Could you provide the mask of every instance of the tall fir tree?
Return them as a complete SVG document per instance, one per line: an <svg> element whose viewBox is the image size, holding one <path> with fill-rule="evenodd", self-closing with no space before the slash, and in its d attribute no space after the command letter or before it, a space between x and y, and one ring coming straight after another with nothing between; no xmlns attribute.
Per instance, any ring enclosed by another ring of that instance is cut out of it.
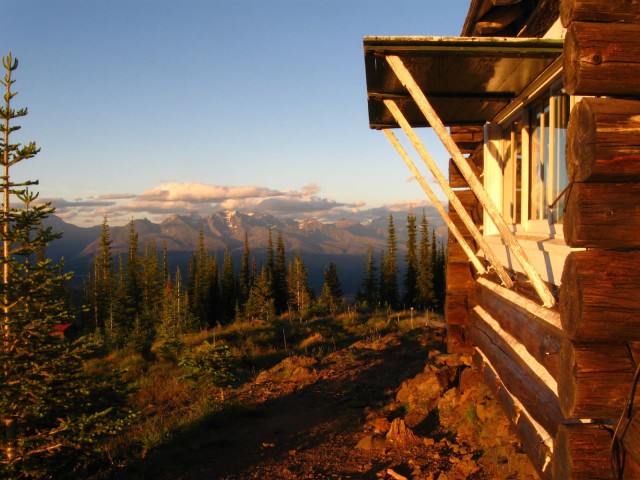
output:
<svg viewBox="0 0 640 480"><path fill-rule="evenodd" d="M245 308L245 317L252 320L256 319L265 321L269 321L275 318L275 303L272 294L271 282L267 267L265 266L256 277L255 281L252 286Z"/></svg>
<svg viewBox="0 0 640 480"><path fill-rule="evenodd" d="M380 301L384 304L393 309L397 308L399 299L398 276L397 253L397 244L393 219L393 215L389 214L387 249L383 257L380 279Z"/></svg>
<svg viewBox="0 0 640 480"><path fill-rule="evenodd" d="M304 264L298 251L290 264L288 277L289 285L289 302L292 311L296 313L299 320L302 321L307 317L311 306L311 297L308 282L308 269Z"/></svg>
<svg viewBox="0 0 640 480"><path fill-rule="evenodd" d="M343 303L343 295L344 295L338 273L337 267L334 262L330 262L325 268L323 285L321 293L318 299L318 303L322 311L328 312L333 316L334 316L341 311Z"/></svg>
<svg viewBox="0 0 640 480"><path fill-rule="evenodd" d="M367 250L367 259L365 264L364 275L361 287L356 296L356 298L359 303L367 308L372 309L378 305L378 283L378 269L376 264L372 245L369 243Z"/></svg>
<svg viewBox="0 0 640 480"><path fill-rule="evenodd" d="M403 302L405 308L416 307L418 296L418 275L419 271L418 260L417 231L416 222L416 217L411 210L407 217L407 229L408 235L406 247L406 257L405 255L406 269L404 279L404 287Z"/></svg>
<svg viewBox="0 0 640 480"><path fill-rule="evenodd" d="M50 243L60 237L49 228L42 228L42 223L54 210L49 203L33 204L38 195L28 190L36 181L17 181L12 178L12 167L35 156L39 151L34 141L25 145L11 142L11 134L21 128L12 121L28 114L26 109L15 110L10 104L17 93L11 89L15 81L12 77L19 63L10 54L1 60L6 72L1 84L5 87L4 104L0 109L0 162L4 171L1 184L2 208L0 218L2 280L0 284L2 339L0 345L0 478L47 478L72 477L80 458L90 450L93 441L100 441L100 419L107 407L106 402L113 399L97 378L89 378L84 369L83 356L87 353L81 341L71 342L54 334L55 325L73 322L66 300L59 295L71 274L62 274L62 265L55 265L41 254Z"/></svg>
<svg viewBox="0 0 640 480"><path fill-rule="evenodd" d="M429 226L426 214L423 209L421 220L420 231L419 264L418 283L418 298L417 302L419 307L425 309L432 309L436 308L436 298L434 288L433 263L429 245L430 243Z"/></svg>
<svg viewBox="0 0 640 480"><path fill-rule="evenodd" d="M236 299L236 280L234 270L233 259L231 254L227 249L224 254L221 278L220 283L220 302L221 318L222 322L227 323L231 321L235 317Z"/></svg>
<svg viewBox="0 0 640 480"><path fill-rule="evenodd" d="M239 279L239 290L238 295L240 304L244 305L247 301L253 280L251 265L251 257L248 234L245 230L244 239L244 249L241 263Z"/></svg>
<svg viewBox="0 0 640 480"><path fill-rule="evenodd" d="M276 247L276 251L273 269L272 273L273 293L276 311L279 315L287 310L288 302L288 294L287 271L286 259L284 242L282 233L280 230L277 236Z"/></svg>
<svg viewBox="0 0 640 480"><path fill-rule="evenodd" d="M113 312L114 286L112 242L107 218L105 215L101 228L99 239L99 249L94 259L94 273L91 291L92 295L93 318L97 332L104 337L106 336L106 329L112 318Z"/></svg>

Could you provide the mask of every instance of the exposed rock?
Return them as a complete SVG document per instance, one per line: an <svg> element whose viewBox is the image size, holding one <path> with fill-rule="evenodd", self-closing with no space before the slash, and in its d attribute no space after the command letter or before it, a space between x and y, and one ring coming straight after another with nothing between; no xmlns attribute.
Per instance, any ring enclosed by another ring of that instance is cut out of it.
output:
<svg viewBox="0 0 640 480"><path fill-rule="evenodd" d="M396 401L402 404L408 412L405 419L408 425L412 427L423 421L432 410L437 407L439 401L455 374L455 369L448 367L444 367L440 369L428 365L423 372L404 382L401 387L396 396Z"/></svg>
<svg viewBox="0 0 640 480"><path fill-rule="evenodd" d="M268 370L260 373L255 382L258 384L274 381L289 381L303 384L316 379L317 373L313 367L318 363L317 359L311 357L299 356L292 356L285 359L275 366Z"/></svg>
<svg viewBox="0 0 640 480"><path fill-rule="evenodd" d="M403 419L397 417L391 424L386 436L386 442L405 447L422 443L421 439L414 434L411 429L407 427Z"/></svg>

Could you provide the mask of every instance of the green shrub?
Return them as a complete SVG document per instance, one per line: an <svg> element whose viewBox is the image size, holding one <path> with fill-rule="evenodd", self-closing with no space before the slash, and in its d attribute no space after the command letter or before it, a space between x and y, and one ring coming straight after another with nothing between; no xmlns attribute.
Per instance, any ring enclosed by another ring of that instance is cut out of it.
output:
<svg viewBox="0 0 640 480"><path fill-rule="evenodd" d="M183 355L179 361L179 365L183 368L184 372L183 377L189 379L220 387L229 386L235 381L235 376L233 372L233 358L230 349L227 345L216 346L215 344L205 341L197 348Z"/></svg>

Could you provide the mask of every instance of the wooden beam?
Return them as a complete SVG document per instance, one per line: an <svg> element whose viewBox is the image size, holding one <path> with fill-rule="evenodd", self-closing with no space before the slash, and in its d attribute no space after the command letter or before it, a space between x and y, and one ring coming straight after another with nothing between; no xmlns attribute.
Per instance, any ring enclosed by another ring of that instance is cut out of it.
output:
<svg viewBox="0 0 640 480"><path fill-rule="evenodd" d="M531 301L484 278L480 278L475 284L473 299L499 323L502 328L520 342L533 358L547 370L552 377L557 378L560 353L562 342L562 332L543 318L538 317L535 313L536 309L548 311ZM507 297L519 296L515 303ZM512 295L505 295L507 292Z"/></svg>
<svg viewBox="0 0 640 480"><path fill-rule="evenodd" d="M523 8L519 5L508 5L506 6L494 8L476 22L475 29L479 36L487 36L495 34L505 29L523 14Z"/></svg>
<svg viewBox="0 0 640 480"><path fill-rule="evenodd" d="M531 416L524 406L506 387L488 358L477 349L473 359L476 367L481 371L485 383L491 390L497 398L502 408L517 432L523 449L540 475L544 479L551 479L551 464L554 457L553 446L549 433L537 422Z"/></svg>
<svg viewBox="0 0 640 480"><path fill-rule="evenodd" d="M572 184L568 193L565 197L565 213L563 219L563 230L566 244L572 247L611 249L640 248L640 186L640 182L616 183L582 183L578 182Z"/></svg>
<svg viewBox="0 0 640 480"><path fill-rule="evenodd" d="M601 424L570 424L560 426L554 440L553 478L558 480L571 479L610 480L615 478L611 464L611 452L612 430Z"/></svg>
<svg viewBox="0 0 640 480"><path fill-rule="evenodd" d="M566 27L572 22L578 21L589 22L619 22L636 23L640 22L640 0L561 0L560 5L560 16L563 26Z"/></svg>
<svg viewBox="0 0 640 480"><path fill-rule="evenodd" d="M392 114L415 148L431 172L466 227L485 254L491 264L498 274L501 280L507 287L511 287L513 284L508 274L484 239L481 233L454 192L451 188L446 180L420 140L413 130L400 110L394 102L390 100L385 100L384 103Z"/></svg>
<svg viewBox="0 0 640 480"><path fill-rule="evenodd" d="M566 161L569 180L579 182L640 182L640 101L603 98L583 98L572 110L568 125L566 147Z"/></svg>
<svg viewBox="0 0 640 480"><path fill-rule="evenodd" d="M543 429L553 437L556 433L558 425L567 421L560 408L559 399L543 378L538 375L540 370L538 365L529 366L528 359L524 359L512 349L512 340L504 336L490 315L480 307L477 306L470 310L470 316L465 330L468 336L495 368L503 383L507 385L511 394L518 398L533 419L541 425Z"/></svg>
<svg viewBox="0 0 640 480"><path fill-rule="evenodd" d="M619 96L640 95L640 24L571 22L567 31L564 46L564 63L563 74L565 91L570 95Z"/></svg>
<svg viewBox="0 0 640 480"><path fill-rule="evenodd" d="M405 163L425 192L433 205L443 219L445 223L464 251L467 257L479 274L483 275L486 271L476 255L471 249L468 244L447 213L442 206L439 200L411 159L394 134L389 129L384 129L383 132L390 142L398 152Z"/></svg>
<svg viewBox="0 0 640 480"><path fill-rule="evenodd" d="M566 258L561 282L559 307L562 329L570 339L582 341L640 341L640 251L619 252L615 251L587 250L572 252Z"/></svg>
<svg viewBox="0 0 640 480"><path fill-rule="evenodd" d="M568 418L619 419L627 405L627 398L631 392L635 366L632 355L626 343L577 343L565 338L560 355L560 367L558 377L558 393L563 414Z"/></svg>
<svg viewBox="0 0 640 480"><path fill-rule="evenodd" d="M500 212L487 193L478 179L473 173L446 128L420 88L400 58L389 54L386 59L400 81L407 89L426 118L450 154L471 188L478 198L487 213L498 229L505 242L522 267L546 307L552 307L556 302L555 298L538 273L502 216Z"/></svg>

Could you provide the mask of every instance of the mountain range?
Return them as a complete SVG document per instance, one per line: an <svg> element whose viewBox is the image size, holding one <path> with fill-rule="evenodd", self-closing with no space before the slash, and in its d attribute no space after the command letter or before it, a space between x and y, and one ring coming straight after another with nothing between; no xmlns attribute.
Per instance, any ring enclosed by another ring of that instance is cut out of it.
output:
<svg viewBox="0 0 640 480"><path fill-rule="evenodd" d="M197 250L201 231L205 247L219 256L227 249L231 253L238 265L243 252L246 233L252 254L259 262L263 261L268 245L269 229L275 247L277 236L281 232L287 256L300 253L309 270L310 284L316 288L321 286L323 269L332 260L339 268L344 289L347 294L354 293L362 276L367 249L370 244L377 255L386 250L389 217L380 217L363 223L350 220L327 223L311 218L300 220L278 218L269 214L233 211L217 211L206 217L195 215L172 215L158 224L145 219L133 219L133 226L138 235L140 248L154 242L159 251L166 246L170 263L184 268L193 251ZM46 222L54 231L63 233L62 239L53 241L46 253L55 260L65 258L65 267L76 272L76 283L84 278L88 267L99 248L100 226L80 227L68 223L52 214ZM130 225L109 227L114 256L128 249ZM401 256L405 248L407 236L406 213L400 214L395 213L394 223L398 249ZM426 212L430 228L435 228L437 237L443 237L446 233L442 221L433 208Z"/></svg>

